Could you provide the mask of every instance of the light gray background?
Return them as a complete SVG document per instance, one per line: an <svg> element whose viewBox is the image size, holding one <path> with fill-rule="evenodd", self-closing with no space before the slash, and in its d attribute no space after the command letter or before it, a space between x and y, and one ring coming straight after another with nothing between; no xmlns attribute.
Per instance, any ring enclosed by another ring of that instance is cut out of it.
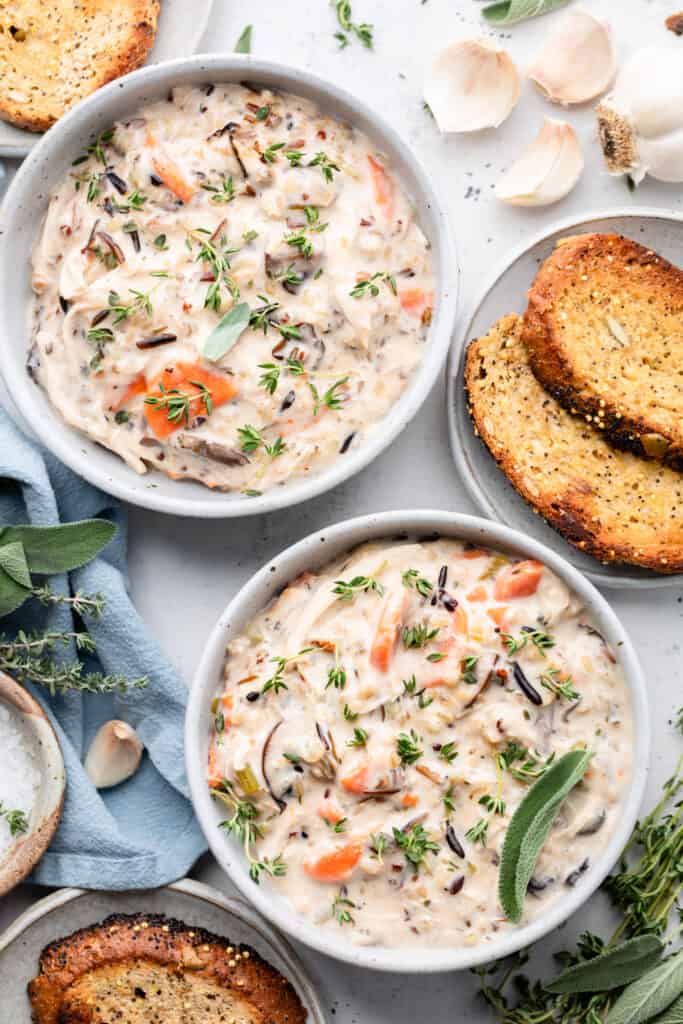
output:
<svg viewBox="0 0 683 1024"><path fill-rule="evenodd" d="M437 49L458 35L478 33L480 3L468 0L353 0L354 17L375 24L376 50L370 53L354 43L341 53L332 35L336 29L333 8L324 0L216 0L203 50L230 50L245 24L254 23L253 53L309 68L360 94L391 120L430 169L451 212L462 268L462 323L468 310L509 247L535 235L561 217L637 203L681 211L682 188L647 182L633 196L622 181L609 178L603 168L590 107L564 112L545 103L526 82L517 108L500 130L442 140L422 107L423 70ZM186 680L190 681L207 633L236 588L277 551L311 531L352 515L383 509L434 507L473 512L452 467L447 437L443 376L418 417L386 453L354 480L294 510L248 520L201 523L130 509L130 568L134 598L144 618ZM343 1024L410 1024L451 1020L485 1022L490 1016L476 997L476 982L468 973L409 977L373 974L342 966L301 948L303 958L319 984L332 1020ZM681 703L683 586L666 591L633 593L605 592L632 635L651 688L655 741L648 800L651 804L683 745L671 726L672 713ZM568 118L580 133L587 168L574 192L560 204L543 210L520 210L503 206L493 197L493 186L502 171L535 136L544 114ZM587 0L586 7L612 18L621 59L644 43L662 42L683 49L683 42L664 30L663 19L682 5L674 0ZM559 13L499 33L521 70L525 67ZM609 909L599 896L557 936L557 946L584 927L607 927ZM24 886L0 902L1 928L44 891ZM228 892L230 886L208 856L197 868L195 876Z"/></svg>

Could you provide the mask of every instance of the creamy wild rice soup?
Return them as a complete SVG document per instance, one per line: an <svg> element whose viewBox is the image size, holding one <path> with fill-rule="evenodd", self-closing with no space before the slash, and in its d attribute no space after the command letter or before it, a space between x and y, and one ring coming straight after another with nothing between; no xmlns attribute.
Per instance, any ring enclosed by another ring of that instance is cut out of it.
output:
<svg viewBox="0 0 683 1024"><path fill-rule="evenodd" d="M223 827L243 841L255 880L269 879L302 915L325 929L340 929L354 943L385 946L468 946L487 943L509 928L496 896L499 855L512 813L532 784L556 758L577 747L588 747L594 755L582 782L568 795L544 847L529 886L522 925L539 917L589 870L614 831L631 774L632 718L629 693L620 666L579 601L551 571L535 561L521 561L451 540L369 543L318 572L302 574L227 647L223 691L214 703L208 770L209 786L227 811Z"/></svg>
<svg viewBox="0 0 683 1024"><path fill-rule="evenodd" d="M138 473L154 466L174 478L195 478L210 487L252 494L318 470L357 447L397 401L419 367L432 314L434 285L428 243L415 221L412 206L382 154L361 132L322 113L312 102L293 96L233 84L174 89L168 99L151 104L93 140L53 195L33 256L35 323L29 368L65 421L122 457Z"/></svg>

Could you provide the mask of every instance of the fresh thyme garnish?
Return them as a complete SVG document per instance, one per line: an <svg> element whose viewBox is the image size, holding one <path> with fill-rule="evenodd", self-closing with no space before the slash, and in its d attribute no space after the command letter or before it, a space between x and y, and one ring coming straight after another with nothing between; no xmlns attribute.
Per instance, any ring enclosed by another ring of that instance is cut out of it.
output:
<svg viewBox="0 0 683 1024"><path fill-rule="evenodd" d="M27 832L29 827L28 820L25 814L22 810L5 808L1 801L0 803L0 817L4 818L8 824L11 836L15 837L20 834Z"/></svg>
<svg viewBox="0 0 683 1024"><path fill-rule="evenodd" d="M344 832L348 820L345 816L336 822L332 823L324 819L330 828L334 833L340 834Z"/></svg>
<svg viewBox="0 0 683 1024"><path fill-rule="evenodd" d="M239 298L240 292L236 283L229 275L231 257L240 251L239 247L235 248L227 247L227 238L222 232L218 238L207 229L200 228L191 233L188 237L188 243L190 248L193 241L199 244L199 251L195 258L195 262L203 262L209 265L214 279L207 290L204 303L204 308L210 308L217 312L221 310L221 284L225 284L235 301Z"/></svg>
<svg viewBox="0 0 683 1024"><path fill-rule="evenodd" d="M262 153L261 156L262 161L268 164L276 162L278 151L285 147L285 143L283 142L271 143Z"/></svg>
<svg viewBox="0 0 683 1024"><path fill-rule="evenodd" d="M420 739L417 733L412 728L409 735L402 731L397 738L396 749L403 765L413 765L422 757L423 751L419 746Z"/></svg>
<svg viewBox="0 0 683 1024"><path fill-rule="evenodd" d="M264 388L269 394L273 395L276 391L281 373L284 369L288 370L292 376L300 376L305 372L303 364L299 359L287 358L284 367L271 363L258 364L258 368L265 371L259 379L259 385Z"/></svg>
<svg viewBox="0 0 683 1024"><path fill-rule="evenodd" d="M353 738L347 741L347 746L352 747L364 747L367 743L369 736L368 731L359 727L355 727L353 734Z"/></svg>
<svg viewBox="0 0 683 1024"><path fill-rule="evenodd" d="M339 166L330 160L328 156L323 151L319 151L312 160L309 161L308 166L319 166L324 179L329 183L333 181L334 172L340 172Z"/></svg>
<svg viewBox="0 0 683 1024"><path fill-rule="evenodd" d="M416 589L420 595L426 598L430 596L433 588L433 585L415 569L408 569L402 573L402 582L405 587Z"/></svg>
<svg viewBox="0 0 683 1024"><path fill-rule="evenodd" d="M266 121L270 113L270 105L264 105L256 110L255 114L254 114L256 121Z"/></svg>
<svg viewBox="0 0 683 1024"><path fill-rule="evenodd" d="M213 412L213 404L211 391L204 383L194 380L188 382L198 389L196 393L182 392L176 388L166 389L163 382L159 382L159 395L147 395L143 403L155 409L165 409L167 413L167 421L175 423L184 422L189 424L191 407L194 402L202 402L207 416Z"/></svg>
<svg viewBox="0 0 683 1024"><path fill-rule="evenodd" d="M311 651L314 648L309 647L301 649L297 654L287 658L279 657L270 658L271 663L275 664L276 668L274 674L264 684L261 690L262 695L272 690L276 694L282 689L288 689L287 685L284 681L284 673L286 669L300 658Z"/></svg>
<svg viewBox="0 0 683 1024"><path fill-rule="evenodd" d="M395 296L397 293L397 287L395 277L387 272L376 272L369 277L358 281L349 293L351 297L359 299L368 294L375 298L379 293L378 281L385 281Z"/></svg>
<svg viewBox="0 0 683 1024"><path fill-rule="evenodd" d="M345 720L350 721L354 721L358 718L358 714L352 711L348 704L345 704L343 710L343 716Z"/></svg>
<svg viewBox="0 0 683 1024"><path fill-rule="evenodd" d="M304 213L306 217L308 229L317 233L320 233L326 230L329 225L325 222L320 222L320 213L318 208L313 206L304 206Z"/></svg>
<svg viewBox="0 0 683 1024"><path fill-rule="evenodd" d="M332 905L332 914L339 924L350 923L354 923L354 919L351 914L349 908L356 909L356 904L346 897L344 888L334 899Z"/></svg>
<svg viewBox="0 0 683 1024"><path fill-rule="evenodd" d="M447 812L451 813L455 811L455 804L453 796L454 790L454 786L451 782L442 797L442 801Z"/></svg>
<svg viewBox="0 0 683 1024"><path fill-rule="evenodd" d="M337 393L348 381L348 376L337 381L329 387L321 398L316 387L309 380L308 385L314 400L314 410L313 415L317 416L322 404L332 410L336 410L340 409L344 400L343 396Z"/></svg>
<svg viewBox="0 0 683 1024"><path fill-rule="evenodd" d="M290 150L286 150L284 155L292 167L297 167L301 165L302 158L305 155L303 150L297 149L292 149Z"/></svg>
<svg viewBox="0 0 683 1024"><path fill-rule="evenodd" d="M72 167L87 161L90 156L94 156L97 161L106 167L107 159L105 152L105 148L113 141L115 130L113 127L101 132L87 148L86 152L73 161Z"/></svg>
<svg viewBox="0 0 683 1024"><path fill-rule="evenodd" d="M478 803L487 809L492 814L504 815L506 809L506 804L503 798L498 795L492 795L487 793L481 796Z"/></svg>
<svg viewBox="0 0 683 1024"><path fill-rule="evenodd" d="M394 827L393 832L394 841L417 874L425 861L428 852L437 853L440 849L439 844L431 840L421 824L416 824L404 831Z"/></svg>
<svg viewBox="0 0 683 1024"><path fill-rule="evenodd" d="M469 841L475 844L479 843L486 847L489 825L489 820L485 818L480 818L466 831L465 836Z"/></svg>
<svg viewBox="0 0 683 1024"><path fill-rule="evenodd" d="M263 437L259 430L248 424L237 429L241 444L241 450L245 453L251 453L262 447L269 456L273 458L280 456L286 449L286 445L280 435L272 444L268 444Z"/></svg>
<svg viewBox="0 0 683 1024"><path fill-rule="evenodd" d="M557 668L548 668L539 678L540 684L558 698L570 701L577 701L581 699L581 694L574 689L572 677L568 675L560 675L560 670Z"/></svg>
<svg viewBox="0 0 683 1024"><path fill-rule="evenodd" d="M167 236L164 234L159 234L154 238L153 243L154 247L161 251L166 251L170 248L167 244Z"/></svg>
<svg viewBox="0 0 683 1024"><path fill-rule="evenodd" d="M276 328L285 340L300 340L301 332L298 326L279 322L274 315L281 303L275 301L270 301L266 296L259 294L258 298L264 304L252 310L250 315L249 326L254 330L262 329L265 335L270 327ZM294 364L300 362L296 360L286 360L291 371ZM302 364L300 372L304 372ZM275 364L267 364L271 366Z"/></svg>
<svg viewBox="0 0 683 1024"><path fill-rule="evenodd" d="M432 640L436 638L440 631L440 627L430 628L426 622L416 624L410 627L404 627L402 634L402 638L404 645L408 648L422 648Z"/></svg>
<svg viewBox="0 0 683 1024"><path fill-rule="evenodd" d="M126 196L124 201L120 203L117 199L112 199L112 208L118 213L127 213L133 211L138 211L142 209L147 201L148 197L136 189Z"/></svg>
<svg viewBox="0 0 683 1024"><path fill-rule="evenodd" d="M477 679L476 669L478 661L478 657L474 655L467 655L461 661L461 681L467 685L476 685L478 680Z"/></svg>
<svg viewBox="0 0 683 1024"><path fill-rule="evenodd" d="M522 631L519 637L515 638L510 634L502 632L501 636L509 654L514 654L522 650L530 640L542 654L545 650L555 646L555 641L553 637L544 631L527 627L522 627Z"/></svg>
<svg viewBox="0 0 683 1024"><path fill-rule="evenodd" d="M219 786L212 789L212 794L228 806L233 811L232 816L219 824L221 829L235 836L241 842L250 865L249 873L252 880L258 884L262 873L278 877L286 875L286 864L279 856L271 860L267 858L258 860L252 856L251 847L263 834L261 827L256 823L260 813L253 801L241 799L236 793L234 787L229 781L224 780Z"/></svg>
<svg viewBox="0 0 683 1024"><path fill-rule="evenodd" d="M87 340L98 345L113 341L114 337L113 331L109 328L90 328L87 332Z"/></svg>
<svg viewBox="0 0 683 1024"><path fill-rule="evenodd" d="M440 662L446 658L446 654L441 652L433 652L426 656L426 660L433 663Z"/></svg>
<svg viewBox="0 0 683 1024"><path fill-rule="evenodd" d="M328 680L325 688L333 687L339 690L343 690L346 684L347 678L345 670L339 666L337 664L328 670Z"/></svg>
<svg viewBox="0 0 683 1024"><path fill-rule="evenodd" d="M313 255L313 247L312 243L301 230L285 236L284 240L286 244L294 248L306 259L311 259Z"/></svg>
<svg viewBox="0 0 683 1024"><path fill-rule="evenodd" d="M388 837L381 833L377 835L370 835L370 848L373 858L379 861L379 863L383 863L383 855L387 848L389 843Z"/></svg>
<svg viewBox="0 0 683 1024"><path fill-rule="evenodd" d="M205 183L200 186L206 191L211 193L211 202L218 203L228 203L235 199L236 194L232 175L221 181L219 186Z"/></svg>
<svg viewBox="0 0 683 1024"><path fill-rule="evenodd" d="M122 302L120 296L115 292L110 292L108 298L108 304L114 316L112 323L115 326L138 313L142 313L149 318L153 315L153 306L150 298L151 292L143 292L131 288L129 291L133 297L133 301L127 305Z"/></svg>
<svg viewBox="0 0 683 1024"><path fill-rule="evenodd" d="M350 43L347 33L353 33L362 45L369 49L373 48L373 26L367 23L356 24L352 20L352 10L350 0L333 0L338 22L341 30L334 34L342 50Z"/></svg>
<svg viewBox="0 0 683 1024"><path fill-rule="evenodd" d="M449 742L442 745L439 751L439 757L445 760L450 765L458 755L458 751L454 742Z"/></svg>
<svg viewBox="0 0 683 1024"><path fill-rule="evenodd" d="M243 233L242 237L245 243L248 244L257 238L259 233L253 229L249 229Z"/></svg>
<svg viewBox="0 0 683 1024"><path fill-rule="evenodd" d="M358 592L374 592L381 596L384 594L384 589L381 583L371 577L363 576L355 576L349 581L338 580L334 582L333 593L337 595L343 600L351 600Z"/></svg>

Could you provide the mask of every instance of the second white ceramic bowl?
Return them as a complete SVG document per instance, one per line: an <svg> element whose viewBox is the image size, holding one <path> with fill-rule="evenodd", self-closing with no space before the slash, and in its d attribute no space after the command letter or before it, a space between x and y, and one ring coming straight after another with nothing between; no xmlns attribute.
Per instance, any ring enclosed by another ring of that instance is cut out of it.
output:
<svg viewBox="0 0 683 1024"><path fill-rule="evenodd" d="M291 936L328 955L358 966L405 973L465 969L503 957L535 942L558 927L592 895L616 862L635 824L646 781L649 756L650 730L646 687L635 651L625 630L604 598L577 570L551 550L513 530L479 518L446 512L421 510L388 512L348 520L304 538L265 565L233 598L211 633L191 690L186 717L185 745L187 769L194 807L213 854L234 883L265 917ZM619 826L597 860L576 886L549 908L546 916L487 944L471 948L399 949L353 946L344 935L322 930L298 914L267 882L257 886L251 881L242 848L217 827L224 816L209 794L206 778L211 703L220 688L226 646L283 587L305 570L315 570L359 544L376 538L429 537L435 535L456 538L543 562L579 596L618 659L625 676L632 702L635 735L632 780L621 809Z"/></svg>
<svg viewBox="0 0 683 1024"><path fill-rule="evenodd" d="M16 175L3 202L0 236L0 369L8 391L21 417L55 455L96 486L133 504L168 513L206 518L233 517L267 512L306 500L331 488L358 472L382 451L411 420L431 390L447 355L455 320L459 272L445 208L438 200L428 175L396 131L360 100L342 89L305 71L243 55L199 55L144 68L113 82L79 104L41 139ZM167 94L173 86L248 81L310 98L329 114L353 124L368 135L387 156L414 205L417 220L430 243L435 273L435 311L422 363L400 399L385 418L375 425L364 443L309 479L294 481L257 497L212 492L197 482L175 481L156 471L140 477L117 456L66 425L26 370L31 296L29 260L31 249L46 211L50 193L68 171L86 142L118 119Z"/></svg>

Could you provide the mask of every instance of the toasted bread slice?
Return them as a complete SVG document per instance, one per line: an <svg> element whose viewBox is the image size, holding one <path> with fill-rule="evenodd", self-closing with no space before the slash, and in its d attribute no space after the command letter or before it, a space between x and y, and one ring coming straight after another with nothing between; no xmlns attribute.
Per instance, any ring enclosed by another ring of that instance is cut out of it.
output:
<svg viewBox="0 0 683 1024"><path fill-rule="evenodd" d="M534 372L541 382L567 409L581 413L617 447L660 460L683 470L683 272L649 249L617 234L590 234L564 239L541 267L530 289L523 334Z"/></svg>
<svg viewBox="0 0 683 1024"><path fill-rule="evenodd" d="M663 573L683 571L683 476L665 466L613 448L584 419L567 413L557 401L545 392L532 372L522 337L522 319L511 314L501 319L486 336L473 341L467 351L465 377L470 413L482 439L516 490L575 547L605 562L630 563Z"/></svg>
<svg viewBox="0 0 683 1024"><path fill-rule="evenodd" d="M159 0L48 0L11 0L0 5L0 117L32 131L45 131L75 103L108 82L140 66L154 43L159 11Z"/></svg>
<svg viewBox="0 0 683 1024"><path fill-rule="evenodd" d="M113 915L98 925L84 929L48 945L41 953L39 974L27 986L35 1024L139 1024L227 1024L230 1020L242 1024L304 1024L307 1014L290 982L246 945L233 946L225 939L160 915Z"/></svg>

